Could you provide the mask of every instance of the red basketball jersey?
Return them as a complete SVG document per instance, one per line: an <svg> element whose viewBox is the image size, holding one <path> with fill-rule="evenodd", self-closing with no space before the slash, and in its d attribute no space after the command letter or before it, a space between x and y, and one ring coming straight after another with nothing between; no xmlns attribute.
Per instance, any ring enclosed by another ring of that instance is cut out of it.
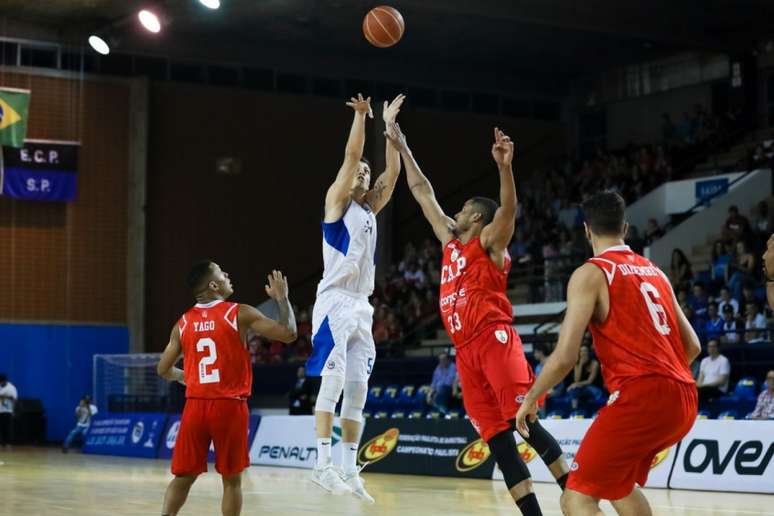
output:
<svg viewBox="0 0 774 516"><path fill-rule="evenodd" d="M665 376L684 383L693 383L681 338L674 306L672 288L665 275L653 263L631 251L628 246L615 246L587 261L602 270L607 280L610 306L606 321L601 324L590 324L595 352L600 362L603 377L609 392L617 391L621 384L631 378L655 375Z"/></svg>
<svg viewBox="0 0 774 516"><path fill-rule="evenodd" d="M448 334L456 347L461 347L488 327L497 324L511 324L513 319L512 306L505 293L507 278L511 265L511 260L506 250L504 271L499 269L482 246L479 237L475 237L465 245L457 239L450 241L444 248L442 265L439 306L442 319Z"/></svg>
<svg viewBox="0 0 774 516"><path fill-rule="evenodd" d="M197 304L182 316L178 323L184 360L184 369L187 398L214 399L246 399L251 395L252 373L250 354L239 335L238 322L239 304L219 301L206 304Z"/></svg>

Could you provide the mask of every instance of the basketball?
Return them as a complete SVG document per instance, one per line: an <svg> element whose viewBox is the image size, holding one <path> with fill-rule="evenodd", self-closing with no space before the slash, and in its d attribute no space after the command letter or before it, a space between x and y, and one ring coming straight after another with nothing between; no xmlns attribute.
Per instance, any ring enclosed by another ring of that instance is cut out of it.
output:
<svg viewBox="0 0 774 516"><path fill-rule="evenodd" d="M380 48L385 48L390 47L399 42L402 37L405 27L403 18L399 11L392 7L388 6L377 6L368 12L363 21L363 33L368 42L374 46Z"/></svg>

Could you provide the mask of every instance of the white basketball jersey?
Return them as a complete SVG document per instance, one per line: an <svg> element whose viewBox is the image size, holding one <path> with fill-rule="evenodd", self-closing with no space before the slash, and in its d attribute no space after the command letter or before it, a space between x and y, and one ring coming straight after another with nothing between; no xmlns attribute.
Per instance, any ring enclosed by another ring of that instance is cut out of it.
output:
<svg viewBox="0 0 774 516"><path fill-rule="evenodd" d="M330 289L341 289L355 294L368 296L373 292L375 275L375 258L377 235L376 217L369 207L364 207L352 201L341 219L333 223L323 223L323 252L324 270L322 279L318 285L317 293L318 295Z"/></svg>

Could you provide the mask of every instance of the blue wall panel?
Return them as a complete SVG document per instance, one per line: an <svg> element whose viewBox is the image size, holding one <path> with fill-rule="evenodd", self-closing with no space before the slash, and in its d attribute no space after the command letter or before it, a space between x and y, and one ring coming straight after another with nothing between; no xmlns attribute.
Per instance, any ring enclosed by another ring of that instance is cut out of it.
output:
<svg viewBox="0 0 774 516"><path fill-rule="evenodd" d="M47 420L47 440L62 441L74 424L74 410L82 395L93 394L92 377L93 354L106 353L128 353L128 328L119 326L54 325L34 324L0 324L0 371L7 374L22 398L40 398L45 409Z"/></svg>

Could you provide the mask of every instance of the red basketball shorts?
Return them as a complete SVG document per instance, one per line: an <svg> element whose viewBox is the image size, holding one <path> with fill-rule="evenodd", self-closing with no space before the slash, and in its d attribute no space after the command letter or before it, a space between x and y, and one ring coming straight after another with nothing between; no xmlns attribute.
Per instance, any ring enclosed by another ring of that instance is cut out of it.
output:
<svg viewBox="0 0 774 516"><path fill-rule="evenodd" d="M456 351L456 365L461 384L465 409L473 425L486 442L498 433L513 428L508 421L514 419L524 396L533 384L535 376L524 354L520 338L514 329L509 325L495 325L482 332L468 343Z"/></svg>
<svg viewBox="0 0 774 516"><path fill-rule="evenodd" d="M215 470L223 476L231 476L239 473L249 466L248 434L249 420L249 413L246 401L233 399L192 399L188 398L185 405L175 447L173 453L171 471L176 476L193 476L206 472L210 442L214 443L215 455Z"/></svg>
<svg viewBox="0 0 774 516"><path fill-rule="evenodd" d="M676 444L689 432L696 418L698 405L696 385L683 383L661 376L648 376L626 381L618 391L613 392L607 406L602 409L583 439L571 469L567 484L567 488L598 499L617 500L628 496L637 484L644 487L653 460L657 453Z"/></svg>

